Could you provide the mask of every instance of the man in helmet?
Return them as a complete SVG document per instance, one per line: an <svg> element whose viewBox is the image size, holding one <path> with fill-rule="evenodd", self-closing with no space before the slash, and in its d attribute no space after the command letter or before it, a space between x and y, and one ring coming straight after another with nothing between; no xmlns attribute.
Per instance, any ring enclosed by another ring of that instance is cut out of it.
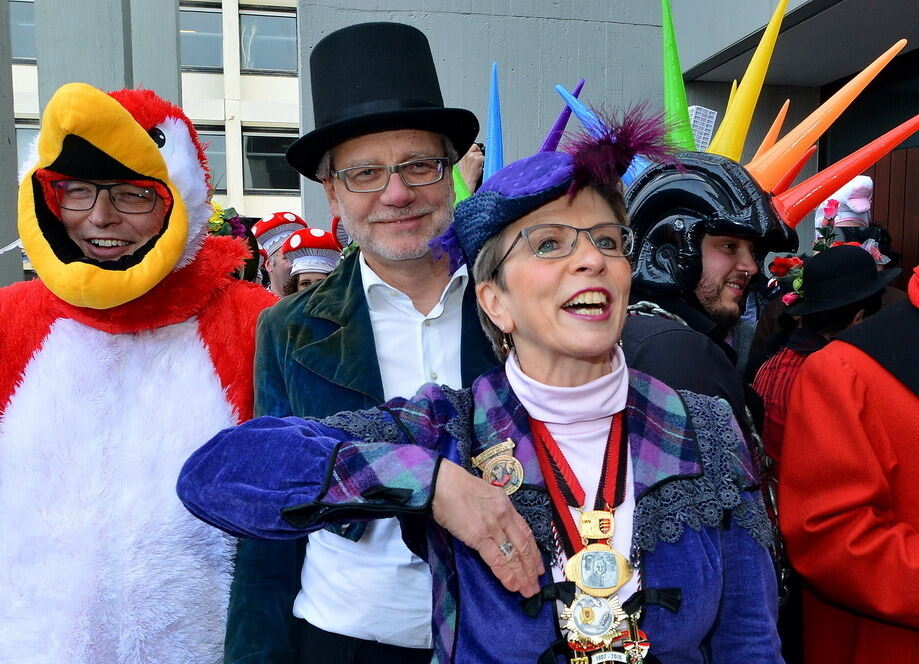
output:
<svg viewBox="0 0 919 664"><path fill-rule="evenodd" d="M633 312L648 314L629 317L623 333L624 349L630 366L656 377L677 388L725 398L743 423L745 407L744 385L740 374L735 367L736 355L728 342L739 319L751 279L759 273L764 256L771 251L794 251L798 238L776 215L766 194L740 164L716 154L690 152L679 155L680 166L652 165L634 180L625 197L638 244L633 276Z"/></svg>

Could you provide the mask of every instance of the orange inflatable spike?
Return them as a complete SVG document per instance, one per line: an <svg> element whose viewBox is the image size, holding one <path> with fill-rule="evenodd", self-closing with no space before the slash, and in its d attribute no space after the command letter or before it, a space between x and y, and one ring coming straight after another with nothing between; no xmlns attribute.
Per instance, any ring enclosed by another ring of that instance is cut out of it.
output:
<svg viewBox="0 0 919 664"><path fill-rule="evenodd" d="M841 187L854 177L878 161L899 144L914 133L919 130L919 114L860 149L780 195L772 197L776 211L789 226L793 228L823 200Z"/></svg>
<svg viewBox="0 0 919 664"><path fill-rule="evenodd" d="M775 185L819 138L859 94L906 44L906 39L901 39L848 83L765 153L754 159L745 168L765 191L771 191Z"/></svg>
<svg viewBox="0 0 919 664"><path fill-rule="evenodd" d="M765 136L753 158L754 161L761 155L774 145L777 139L785 120L790 104L790 99L786 99L783 105L779 111L770 128Z"/></svg>
<svg viewBox="0 0 919 664"><path fill-rule="evenodd" d="M707 152L724 156L738 162L742 155L747 135L765 79L787 6L788 0L779 0L748 65L734 97L730 102L721 125L720 136L709 145Z"/></svg>
<svg viewBox="0 0 919 664"><path fill-rule="evenodd" d="M790 170L783 177L774 187L772 193L776 195L785 192L795 180L811 157L817 151L817 146L813 145L808 150Z"/></svg>

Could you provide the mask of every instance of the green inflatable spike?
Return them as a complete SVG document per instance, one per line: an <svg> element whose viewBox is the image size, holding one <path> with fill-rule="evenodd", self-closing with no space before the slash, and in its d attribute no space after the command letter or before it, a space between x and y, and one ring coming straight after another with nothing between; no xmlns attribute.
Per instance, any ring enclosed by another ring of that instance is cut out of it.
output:
<svg viewBox="0 0 919 664"><path fill-rule="evenodd" d="M668 125L666 139L673 147L694 152L697 148L691 128L685 89L679 58L676 39L669 0L661 0L662 12L662 33L664 100L665 119Z"/></svg>
<svg viewBox="0 0 919 664"><path fill-rule="evenodd" d="M455 199L454 203L454 207L472 195L463 179L458 167L454 165L452 168L452 175L454 186Z"/></svg>

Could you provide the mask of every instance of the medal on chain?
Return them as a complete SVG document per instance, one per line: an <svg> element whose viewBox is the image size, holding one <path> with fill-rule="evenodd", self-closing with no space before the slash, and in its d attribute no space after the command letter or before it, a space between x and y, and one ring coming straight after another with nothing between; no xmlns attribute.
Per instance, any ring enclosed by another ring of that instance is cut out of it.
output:
<svg viewBox="0 0 919 664"><path fill-rule="evenodd" d="M642 664L650 648L650 643L645 633L638 628L636 615L630 616L623 609L616 593L632 578L633 571L629 561L611 545L615 525L613 505L618 505L624 497L626 461L625 437L621 428L621 415L616 415L611 426L597 500L597 509L580 511L585 499L584 491L548 430L541 422L532 422L538 457L552 502L560 522L560 534L570 553L564 567L565 578L576 585L575 597L564 608L560 616L565 638L573 653L572 664L598 664L602 662L623 662L627 664ZM577 508L580 512L578 523L574 522L568 507Z"/></svg>

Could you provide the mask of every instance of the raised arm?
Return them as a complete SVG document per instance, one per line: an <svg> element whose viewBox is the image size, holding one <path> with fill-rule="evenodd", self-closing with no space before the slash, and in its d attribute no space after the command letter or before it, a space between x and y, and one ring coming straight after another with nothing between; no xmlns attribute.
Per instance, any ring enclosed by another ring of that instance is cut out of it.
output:
<svg viewBox="0 0 919 664"><path fill-rule="evenodd" d="M264 417L222 432L201 448L185 463L178 484L178 495L189 510L199 518L235 536L266 539L291 539L333 523L408 515L428 515L470 547L475 548L506 588L529 595L538 591L536 580L543 567L531 533L504 493L442 457L435 443L442 438L423 428L416 430L425 445L416 444L408 433L413 428L386 410L400 410L418 402L397 401L383 409L341 414L325 421ZM513 554L503 556L498 547L508 541L513 545ZM358 430L367 440L393 440L389 442L354 442ZM448 466L443 481L436 482L440 464ZM332 420L346 429L328 426Z"/></svg>

